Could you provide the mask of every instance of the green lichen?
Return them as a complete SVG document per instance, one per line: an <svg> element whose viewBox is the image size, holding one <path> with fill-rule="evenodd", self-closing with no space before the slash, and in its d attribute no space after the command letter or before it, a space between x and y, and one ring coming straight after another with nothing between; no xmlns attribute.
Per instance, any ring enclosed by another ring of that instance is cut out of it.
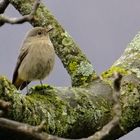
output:
<svg viewBox="0 0 140 140"><path fill-rule="evenodd" d="M92 134L96 131L102 128L112 117L111 108L113 103L109 99L99 93L97 89L90 90L87 88L54 88L47 85L41 86L36 86L30 90L30 94L26 95L20 95L12 85L12 84L5 79L0 78L0 98L11 102L12 106L9 111L7 117L14 120L28 123L32 125L40 124L41 120L46 120L46 124L44 126L44 131L53 134L64 137L75 138L86 137ZM56 20L52 14L46 9L43 3L38 9L31 24L34 26L48 26L49 24L54 27L54 31L50 35L51 41L52 41L57 55L58 55L71 77L73 86L83 86L88 85L91 81L94 86L93 79L97 76L90 62L82 52L78 46L68 34ZM139 99L140 99L139 95L140 89L139 84L126 84L123 80L124 84L122 89L121 87L121 102L123 114L120 122L123 128L127 131L131 130L131 128L135 128L136 123L140 122L140 113L139 109L140 103ZM138 35L130 45L123 55L120 60L117 61L118 63L102 74L103 79L111 84L112 84L113 72L120 72L124 76L129 74L132 69L137 72L139 68L139 60L136 58L140 58L137 54L138 54L140 46L139 40L140 36ZM22 15L29 13L34 2L34 0L9 0L17 9ZM100 86L96 82L98 89ZM105 88L99 88L102 89L107 89Z"/></svg>
<svg viewBox="0 0 140 140"><path fill-rule="evenodd" d="M82 61L78 67L77 72L78 73L81 75L89 77L87 76L89 76L93 74L94 70L92 65L85 61Z"/></svg>
<svg viewBox="0 0 140 140"><path fill-rule="evenodd" d="M92 65L85 61L84 62L82 61L79 65L77 61L72 61L74 62L70 62L69 67L70 72L72 76L72 85L75 86L86 86L97 77L94 73L94 71Z"/></svg>
<svg viewBox="0 0 140 140"><path fill-rule="evenodd" d="M136 51L140 51L140 31L134 38L128 46L128 49L132 49Z"/></svg>
<svg viewBox="0 0 140 140"><path fill-rule="evenodd" d="M53 87L51 87L51 86L47 84L42 84L44 85L37 85L33 87L31 87L30 91L31 93L34 92L40 91L53 89Z"/></svg>
<svg viewBox="0 0 140 140"><path fill-rule="evenodd" d="M65 38L62 40L62 44L66 46L71 46L73 43L74 42L68 39L69 38Z"/></svg>
<svg viewBox="0 0 140 140"><path fill-rule="evenodd" d="M123 68L122 67L112 66L110 69L102 73L101 75L103 79L111 78L115 72L121 73L123 75L127 75L129 72Z"/></svg>
<svg viewBox="0 0 140 140"><path fill-rule="evenodd" d="M102 73L101 76L105 82L106 82L111 85L112 85L113 77L114 73L117 73L115 72L122 74L123 76L128 74L132 72L128 71L122 67L116 66L112 66L110 69Z"/></svg>
<svg viewBox="0 0 140 140"><path fill-rule="evenodd" d="M31 14L30 13L32 9L32 8L31 4L28 3L26 4L25 5L21 7L21 11L25 11L24 12L27 16L27 14Z"/></svg>
<svg viewBox="0 0 140 140"><path fill-rule="evenodd" d="M78 66L77 62L71 62L69 65L69 70L73 73L77 70L77 66Z"/></svg>
<svg viewBox="0 0 140 140"><path fill-rule="evenodd" d="M55 88L48 85L36 86L30 89L30 94L25 95L17 93L15 88L7 79L2 77L0 80L0 98L11 102L11 106L9 112L8 110L7 118L26 123L33 125L39 125L45 119L45 124L43 127L43 131L56 135L65 137L74 138L82 137L80 132L85 131L82 136L87 136L93 133L93 130L96 131L95 127L99 125L103 126L105 122L102 116L106 116L106 122L109 118L110 114L110 108L108 104L109 102L103 98L97 97L92 93L88 93L88 90L81 88ZM85 124L90 128L86 132ZM75 133L72 131L75 130ZM92 121L92 126L91 124Z"/></svg>
<svg viewBox="0 0 140 140"><path fill-rule="evenodd" d="M113 66L115 66L123 68L137 74L138 77L140 77L140 62L139 64L140 60L140 31L134 38L125 50L122 56L115 62Z"/></svg>
<svg viewBox="0 0 140 140"><path fill-rule="evenodd" d="M74 45L74 43L71 36L69 35L67 31L66 31L62 33L61 32L62 38L63 36L62 43L65 47L66 46L70 47ZM68 49L70 49L69 47Z"/></svg>
<svg viewBox="0 0 140 140"><path fill-rule="evenodd" d="M129 131L130 128L136 128L139 123L137 122L140 122L140 112L139 108L140 104L140 96L139 92L140 94L140 89L139 84L140 86L139 79L136 78L135 75L133 76L129 76L124 79L122 86L121 98L121 102L123 110L122 111L122 116L121 123L122 127L126 130L124 131Z"/></svg>

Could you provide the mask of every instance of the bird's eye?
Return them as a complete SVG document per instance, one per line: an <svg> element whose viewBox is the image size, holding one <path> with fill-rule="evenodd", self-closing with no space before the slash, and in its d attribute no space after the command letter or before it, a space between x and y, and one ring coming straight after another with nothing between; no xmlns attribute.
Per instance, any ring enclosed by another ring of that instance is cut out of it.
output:
<svg viewBox="0 0 140 140"><path fill-rule="evenodd" d="M41 35L42 34L40 30L38 33L38 35Z"/></svg>

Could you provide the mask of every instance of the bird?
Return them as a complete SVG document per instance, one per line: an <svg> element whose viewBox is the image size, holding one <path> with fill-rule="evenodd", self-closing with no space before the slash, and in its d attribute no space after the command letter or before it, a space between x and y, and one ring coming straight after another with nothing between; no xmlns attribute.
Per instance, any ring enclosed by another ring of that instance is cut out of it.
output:
<svg viewBox="0 0 140 140"><path fill-rule="evenodd" d="M52 31L53 28L49 26L50 27L35 27L30 30L27 34L22 44L22 46L20 50L19 57L18 55L16 66L13 75L12 84L14 84L16 88L21 90L27 87L27 93L28 91L28 84L32 81L40 80L41 86L42 84L42 80L49 75L52 70L53 70L55 59L55 52L54 47L51 41L49 36L49 32Z"/></svg>

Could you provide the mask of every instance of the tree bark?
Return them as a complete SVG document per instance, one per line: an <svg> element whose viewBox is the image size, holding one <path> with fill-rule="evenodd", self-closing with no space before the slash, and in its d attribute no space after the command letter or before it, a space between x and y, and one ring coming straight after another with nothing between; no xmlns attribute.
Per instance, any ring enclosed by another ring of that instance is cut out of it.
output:
<svg viewBox="0 0 140 140"><path fill-rule="evenodd" d="M124 135L135 128L139 126L140 122L140 94L139 65L140 59L139 55L140 49L140 34L138 34L126 49L124 53L114 64L111 68L102 74L102 78L99 78L96 74L90 62L82 52L73 40L57 21L54 17L42 3L37 11L35 16L31 23L34 26L46 26L50 25L54 26L54 32L50 34L51 39L54 45L56 53L59 57L71 77L72 83L72 87L52 87L48 85L40 86L35 87L30 89L30 94L26 95L20 94L12 84L4 77L0 77L0 99L11 102L11 106L5 114L5 118L22 122L27 123L31 125L39 125L45 119L45 124L43 128L43 131L53 135L69 138L78 138L87 137L99 130L113 118L112 105L113 104L112 97L113 91L112 87L113 79L113 73L118 72L122 74L123 78L121 84L121 96L120 98L122 110L122 115L120 119L120 123L108 134L105 140L114 140L119 137ZM10 0L10 3L23 15L29 14L31 12L31 8L35 0ZM15 136L14 134L0 127L0 136L5 136L6 139L11 138ZM16 136L21 139L25 139L24 137Z"/></svg>

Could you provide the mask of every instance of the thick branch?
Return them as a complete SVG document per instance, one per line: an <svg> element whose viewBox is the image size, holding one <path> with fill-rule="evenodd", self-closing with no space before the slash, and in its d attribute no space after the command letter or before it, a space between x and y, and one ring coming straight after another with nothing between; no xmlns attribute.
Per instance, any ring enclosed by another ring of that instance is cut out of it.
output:
<svg viewBox="0 0 140 140"><path fill-rule="evenodd" d="M115 62L113 66L118 67L122 67L120 68L124 69L130 73L131 71L131 73L135 73L139 78L140 76L140 56L139 58L140 54L140 31L134 38L125 50L122 56Z"/></svg>
<svg viewBox="0 0 140 140"><path fill-rule="evenodd" d="M2 76L0 79L0 98L6 101L11 101L11 106L6 117L14 120L26 123L33 125L39 125L42 120L47 120L43 128L44 131L53 134L64 137L77 138L86 137L94 133L99 130L112 119L114 115L112 111L112 101L111 97L112 91L111 87L107 84L99 79L93 80L95 73L90 63L85 56L73 41L66 31L64 31L47 9L42 5L38 9L34 19L31 23L35 26L46 26L49 24L53 25L55 28L54 32L51 35L51 39L55 47L56 52L61 59L64 65L67 69L71 76L72 80L74 86L85 85L92 81L91 85L86 88L73 88L75 87L67 88L55 88L48 86L41 87L37 86L31 90L31 94L26 96L16 93L17 92L13 85L4 78ZM140 80L130 71L134 68L137 61L137 57L132 52L133 56L132 58L133 62L132 64L130 58L130 66L128 63L125 68L121 65L115 65L109 70L103 74L103 79L111 85L112 85L112 72L117 71L124 75L121 86L121 97L120 101L121 103L122 113L121 118L118 125L114 129L106 139L114 140L114 139L118 138L126 133L139 126L140 120L140 112L139 108L140 104L140 91L139 93L140 85ZM21 14L25 15L31 13L31 6L35 0L23 1L25 0L9 0L17 9ZM121 63L129 62L126 56ZM140 46L137 41L136 45L136 48L140 48L137 45Z"/></svg>
<svg viewBox="0 0 140 140"><path fill-rule="evenodd" d="M16 93L15 89L6 79L1 77L0 82L0 98L6 101L11 101L11 106L6 117L10 119L26 123L33 125L38 125L44 120L46 120L43 130L48 133L53 135L57 135L61 137L74 138L88 137L100 129L112 119L114 115L111 108L113 102L111 98L112 90L109 85L106 84L100 80L95 80L91 88L87 89L81 88L54 88L46 85L45 87L37 86L31 90L31 94L26 96ZM122 79L121 92L121 102L122 112L121 119L119 123L110 133L106 139L114 140L114 139L118 138L126 133L139 126L140 118L140 110L138 109L140 105L140 100L139 102L140 95L138 89L140 89L140 82L138 78L134 75L123 76L125 77ZM3 128L0 131L3 132ZM129 90L131 86L131 91Z"/></svg>
<svg viewBox="0 0 140 140"><path fill-rule="evenodd" d="M53 136L49 135L46 133L42 133L41 130L43 127L45 121L38 126L34 127L27 124L25 124L21 123L6 119L2 118L0 118L0 127L4 128L5 129L9 129L7 130L13 131L14 135L15 133L19 133L17 134L20 135L24 134L24 139L44 140L62 140L64 139ZM112 120L99 131L97 132L92 136L84 140L101 140L103 139L110 134L111 130L113 130L119 123L119 121L121 117L121 108L119 100L120 94L120 84L122 77L120 74L117 74L117 76L114 81L114 85L113 100L113 108L114 116ZM64 140L66 140L65 138Z"/></svg>
<svg viewBox="0 0 140 140"><path fill-rule="evenodd" d="M108 85L103 82L99 80L94 83L93 90L89 91L83 88L53 88L49 86L43 86L45 87L38 86L31 90L31 94L26 96L16 93L15 88L4 78L0 78L0 84L2 88L0 90L0 98L6 101L11 101L11 106L6 117L12 120L23 122L33 125L38 125L44 120L46 120L43 130L49 133L57 135L62 137L78 138L88 136L92 134L107 123L110 119L112 117L111 112L112 99L110 99L112 89ZM101 85L102 89L98 87Z"/></svg>
<svg viewBox="0 0 140 140"><path fill-rule="evenodd" d="M140 103L140 99L136 98L140 95L139 87L140 83L139 79L140 75L140 56L139 58L140 50L140 33L138 33L131 42L125 50L123 54L114 64L110 69L102 74L102 77L104 80L105 81L111 85L112 85L112 76L115 71L118 72L119 72L124 75L124 80L122 80L121 91L121 101L124 100L123 105L122 112L124 116L126 116L121 122L124 126L121 128L128 132L131 128L138 127L139 127L140 123L140 118L136 118L138 117L140 117L139 114L140 113L139 109ZM135 119L138 121L136 123L135 120ZM125 127L126 129L126 130L124 129ZM135 123L134 125L134 121Z"/></svg>

